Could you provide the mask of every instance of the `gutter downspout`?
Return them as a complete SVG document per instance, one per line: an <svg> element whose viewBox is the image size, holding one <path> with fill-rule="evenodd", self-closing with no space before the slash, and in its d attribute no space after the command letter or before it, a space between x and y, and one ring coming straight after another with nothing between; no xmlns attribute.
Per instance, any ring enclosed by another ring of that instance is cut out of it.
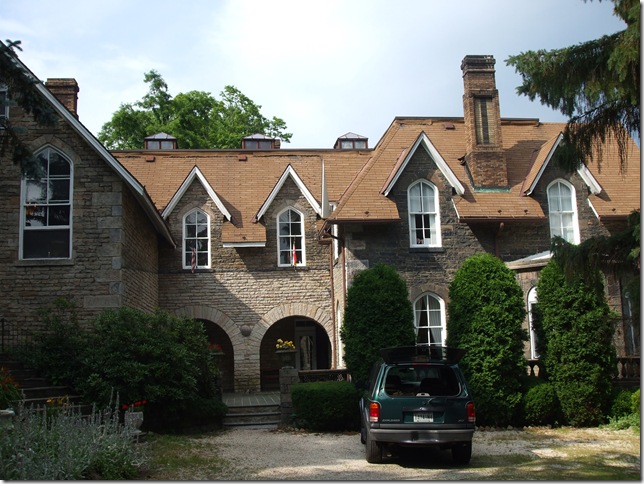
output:
<svg viewBox="0 0 644 484"><path fill-rule="evenodd" d="M501 232L504 230L504 222L500 222L499 224L499 228L495 235L495 254L497 258L500 258L500 245L499 240Z"/></svg>

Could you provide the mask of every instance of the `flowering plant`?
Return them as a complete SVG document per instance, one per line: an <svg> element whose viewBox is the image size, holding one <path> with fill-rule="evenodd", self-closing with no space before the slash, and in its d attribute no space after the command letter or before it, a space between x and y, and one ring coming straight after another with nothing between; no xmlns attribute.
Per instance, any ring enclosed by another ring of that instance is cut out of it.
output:
<svg viewBox="0 0 644 484"><path fill-rule="evenodd" d="M210 343L207 349L214 352L223 353L223 349L221 345L216 343Z"/></svg>
<svg viewBox="0 0 644 484"><path fill-rule="evenodd" d="M63 407L70 404L70 400L68 395L64 395L66 396L54 397L56 398L50 398L46 400L46 405L49 407Z"/></svg>
<svg viewBox="0 0 644 484"><path fill-rule="evenodd" d="M5 409L13 402L20 400L22 397L19 387L7 369L3 367L0 367L0 409Z"/></svg>
<svg viewBox="0 0 644 484"><path fill-rule="evenodd" d="M121 406L122 410L139 411L143 411L143 406L148 403L147 400L140 400L142 401L137 401L133 403L128 404L124 404Z"/></svg>
<svg viewBox="0 0 644 484"><path fill-rule="evenodd" d="M291 341L279 339L277 339L276 346L275 344L277 350L292 350L296 349L294 343Z"/></svg>

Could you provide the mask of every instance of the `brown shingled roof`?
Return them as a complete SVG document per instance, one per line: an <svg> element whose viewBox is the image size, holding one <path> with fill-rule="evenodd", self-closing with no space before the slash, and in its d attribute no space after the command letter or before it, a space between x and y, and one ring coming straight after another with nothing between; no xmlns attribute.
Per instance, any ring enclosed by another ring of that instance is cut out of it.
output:
<svg viewBox="0 0 644 484"><path fill-rule="evenodd" d="M347 184L368 158L370 151L342 150L279 150L258 152L235 150L179 150L162 151L119 151L112 153L145 187L159 211L163 211L193 168L197 167L232 216L232 223L225 222L222 231L223 243L260 243L265 241L265 231L262 224L254 223L253 219L290 163L306 187L320 204L322 185L321 181L322 157L325 162L327 191L330 202L339 199ZM153 161L145 161L153 156Z"/></svg>
<svg viewBox="0 0 644 484"><path fill-rule="evenodd" d="M423 132L465 189L462 196L453 197L460 221L504 220L532 220L545 218L542 208L531 196L526 196L527 187L538 181L541 170L566 124L562 123L540 123L534 119L502 119L503 140L508 169L509 191L473 191L465 167L460 161L467 152L463 118L417 118L397 117L373 150L286 150L264 151L214 150L128 151L112 153L144 186L161 213L195 165L232 216L232 222L225 222L222 231L223 242L257 244L265 242L265 227L253 220L289 164L317 202L321 202L321 177L322 157L325 161L328 199L339 204L328 220L336 223L345 221L378 222L396 221L400 219L396 204L382 192L395 178L395 174ZM630 159L626 172L621 173L616 146L604 148L601 171L593 161L588 168L602 189L600 193L590 196L590 201L599 218L624 217L640 206L640 176L639 149L631 139L629 143Z"/></svg>

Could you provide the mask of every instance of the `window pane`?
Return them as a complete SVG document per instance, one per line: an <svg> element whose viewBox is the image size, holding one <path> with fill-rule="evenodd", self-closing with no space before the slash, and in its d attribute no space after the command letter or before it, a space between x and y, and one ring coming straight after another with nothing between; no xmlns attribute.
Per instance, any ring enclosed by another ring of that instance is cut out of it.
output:
<svg viewBox="0 0 644 484"><path fill-rule="evenodd" d="M54 206L49 208L49 216L48 225L52 226L61 225L70 225L70 205L65 205L63 206Z"/></svg>
<svg viewBox="0 0 644 484"><path fill-rule="evenodd" d="M46 195L46 187L45 183L41 182L37 182L32 180L26 181L26 194L25 199L27 203L44 202Z"/></svg>
<svg viewBox="0 0 644 484"><path fill-rule="evenodd" d="M196 225L186 225L186 238L195 238L196 236L196 232L197 228Z"/></svg>
<svg viewBox="0 0 644 484"><path fill-rule="evenodd" d="M51 180L49 183L50 190L49 191L49 202L69 202L70 183L70 179L58 179L56 180Z"/></svg>
<svg viewBox="0 0 644 484"><path fill-rule="evenodd" d="M23 258L69 258L69 229L62 230L25 230L23 240L24 244L23 249Z"/></svg>
<svg viewBox="0 0 644 484"><path fill-rule="evenodd" d="M70 177L70 165L68 161L62 157L56 152L50 151L49 162L49 177Z"/></svg>
<svg viewBox="0 0 644 484"><path fill-rule="evenodd" d="M47 208L43 206L38 206L34 207L26 207L26 213L25 226L30 227L39 227L46 226L47 220Z"/></svg>
<svg viewBox="0 0 644 484"><path fill-rule="evenodd" d="M208 253L206 252L199 252L197 258L197 265L201 267L207 267L208 265Z"/></svg>
<svg viewBox="0 0 644 484"><path fill-rule="evenodd" d="M195 217L197 223L202 224L207 224L207 215L203 212L199 211L201 212L196 212L194 213Z"/></svg>
<svg viewBox="0 0 644 484"><path fill-rule="evenodd" d="M186 224L195 224L197 219L197 215L196 212L192 212L186 216Z"/></svg>
<svg viewBox="0 0 644 484"><path fill-rule="evenodd" d="M196 228L196 236L201 237L207 237L208 235L208 229L207 225L198 225Z"/></svg>

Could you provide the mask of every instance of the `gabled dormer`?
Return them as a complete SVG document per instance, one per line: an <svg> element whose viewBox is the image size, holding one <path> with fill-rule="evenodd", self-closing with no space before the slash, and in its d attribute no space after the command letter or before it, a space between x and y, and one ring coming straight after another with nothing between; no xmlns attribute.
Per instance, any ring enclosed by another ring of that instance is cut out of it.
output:
<svg viewBox="0 0 644 484"><path fill-rule="evenodd" d="M463 98L466 144L466 152L463 160L474 189L508 189L508 179L505 155L503 149L499 100L498 92L495 82L495 59L488 55L474 55L464 57L461 66L464 84L464 93Z"/></svg>

